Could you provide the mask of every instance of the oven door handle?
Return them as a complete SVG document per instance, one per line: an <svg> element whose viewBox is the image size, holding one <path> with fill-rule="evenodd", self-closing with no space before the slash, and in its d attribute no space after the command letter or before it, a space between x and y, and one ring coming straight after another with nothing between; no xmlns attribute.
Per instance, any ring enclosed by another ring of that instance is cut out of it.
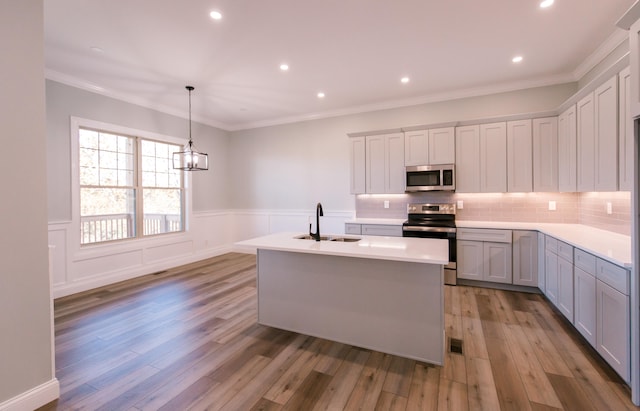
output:
<svg viewBox="0 0 640 411"><path fill-rule="evenodd" d="M456 233L456 228L448 227L433 227L411 226L403 226L403 231L414 232L429 232L452 233Z"/></svg>

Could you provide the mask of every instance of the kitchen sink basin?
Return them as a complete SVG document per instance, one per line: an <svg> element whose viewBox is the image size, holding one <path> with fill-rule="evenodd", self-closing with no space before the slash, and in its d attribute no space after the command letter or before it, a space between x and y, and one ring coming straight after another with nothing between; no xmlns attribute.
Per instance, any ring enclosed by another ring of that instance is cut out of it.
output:
<svg viewBox="0 0 640 411"><path fill-rule="evenodd" d="M360 238L348 237L337 237L321 236L320 239L322 241L346 242L355 242L360 241ZM315 242L315 238L312 235L304 234L306 235L302 235L294 237L295 239L314 240Z"/></svg>

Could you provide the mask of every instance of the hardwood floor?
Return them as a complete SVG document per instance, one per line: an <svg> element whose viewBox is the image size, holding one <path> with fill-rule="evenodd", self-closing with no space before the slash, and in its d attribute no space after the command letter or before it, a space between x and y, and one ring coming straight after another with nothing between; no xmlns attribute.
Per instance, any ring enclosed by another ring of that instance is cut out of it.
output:
<svg viewBox="0 0 640 411"><path fill-rule="evenodd" d="M394 356L275 329L256 324L255 256L234 253L56 300L55 315L57 376L61 385L61 399L42 408L48 410L376 410L616 410L637 409L631 404L629 390L578 334L540 295L457 286L445 286L446 335L463 353L447 352L443 368Z"/></svg>

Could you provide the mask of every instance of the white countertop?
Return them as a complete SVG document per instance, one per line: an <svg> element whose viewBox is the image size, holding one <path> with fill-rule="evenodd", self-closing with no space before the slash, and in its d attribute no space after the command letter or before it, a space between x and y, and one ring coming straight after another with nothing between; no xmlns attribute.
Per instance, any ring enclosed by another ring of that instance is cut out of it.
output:
<svg viewBox="0 0 640 411"><path fill-rule="evenodd" d="M485 228L538 231L583 250L603 259L628 268L632 267L631 244L631 237L620 234L583 225L577 224L533 223L513 222L472 221L456 220L456 227L461 228Z"/></svg>
<svg viewBox="0 0 640 411"><path fill-rule="evenodd" d="M448 241L441 239L424 239L420 238L348 235L336 234L322 234L331 237L361 238L360 242L350 242L318 241L293 238L306 233L284 232L251 239L235 243L236 247L248 250L262 249L306 253L362 258L422 263L443 265L448 263Z"/></svg>

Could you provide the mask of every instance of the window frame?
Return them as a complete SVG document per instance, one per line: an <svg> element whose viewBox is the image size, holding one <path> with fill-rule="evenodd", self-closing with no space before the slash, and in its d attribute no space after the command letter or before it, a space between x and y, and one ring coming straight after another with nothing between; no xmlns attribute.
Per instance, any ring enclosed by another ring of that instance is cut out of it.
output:
<svg viewBox="0 0 640 411"><path fill-rule="evenodd" d="M190 173L183 172L182 185L183 197L183 227L182 231L145 235L142 229L143 221L143 215L142 204L136 204L136 236L127 238L82 244L80 230L81 223L80 200L81 187L80 182L79 159L79 143L80 129L87 129L134 138L136 147L135 154L136 175L141 173L141 150L139 150L139 139L182 146L187 143L186 139L173 137L152 132L114 124L71 116L70 121L71 151L71 172L72 228L69 245L75 250L75 254L90 253L105 247L124 249L138 249L141 244L150 243L157 243L174 242L180 237L186 237L189 233L189 223L192 217L192 202L191 177ZM134 187L140 191L136 196L142 197L144 189L142 181L134 182Z"/></svg>

